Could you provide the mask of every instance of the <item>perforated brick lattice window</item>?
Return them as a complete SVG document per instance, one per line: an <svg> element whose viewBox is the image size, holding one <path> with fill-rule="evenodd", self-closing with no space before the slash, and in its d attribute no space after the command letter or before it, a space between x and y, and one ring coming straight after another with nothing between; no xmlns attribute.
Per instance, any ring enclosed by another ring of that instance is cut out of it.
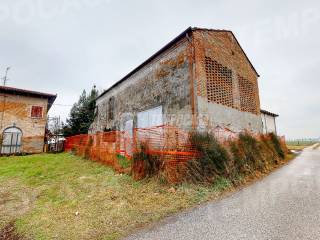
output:
<svg viewBox="0 0 320 240"><path fill-rule="evenodd" d="M34 118L42 118L42 114L43 108L40 106L32 106L31 113L31 117Z"/></svg>
<svg viewBox="0 0 320 240"><path fill-rule="evenodd" d="M256 96L255 84L245 78L242 77L238 75L239 86L240 98L240 102L241 110L244 111L254 113L256 114L257 113Z"/></svg>
<svg viewBox="0 0 320 240"><path fill-rule="evenodd" d="M228 68L223 66L216 61L208 57L205 57L205 65L207 80L207 98L209 102L213 102L227 106L234 107L233 100L233 93L232 74L232 70L228 69Z"/></svg>

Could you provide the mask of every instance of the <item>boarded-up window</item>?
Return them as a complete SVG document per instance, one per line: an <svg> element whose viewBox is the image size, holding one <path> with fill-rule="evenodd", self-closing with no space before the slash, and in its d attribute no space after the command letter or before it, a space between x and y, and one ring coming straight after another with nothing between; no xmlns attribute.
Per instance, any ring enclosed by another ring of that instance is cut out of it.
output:
<svg viewBox="0 0 320 240"><path fill-rule="evenodd" d="M141 112L140 111L137 115L137 124L138 128L148 128L152 127L159 126L163 125L163 121L162 106L157 106L159 107L154 108Z"/></svg>
<svg viewBox="0 0 320 240"><path fill-rule="evenodd" d="M114 104L115 100L114 97L111 97L108 102L108 120L114 120L114 108L115 102Z"/></svg>
<svg viewBox="0 0 320 240"><path fill-rule="evenodd" d="M223 66L216 61L208 57L205 57L205 66L207 81L207 98L209 102L213 102L224 105L230 107L234 107L233 98L233 91L232 74L232 70L228 69L228 68Z"/></svg>
<svg viewBox="0 0 320 240"><path fill-rule="evenodd" d="M238 75L239 86L240 98L240 102L241 110L244 111L253 113L257 114L257 101L256 88L254 83Z"/></svg>
<svg viewBox="0 0 320 240"><path fill-rule="evenodd" d="M31 117L34 118L42 118L43 107L39 106L32 106L31 113Z"/></svg>

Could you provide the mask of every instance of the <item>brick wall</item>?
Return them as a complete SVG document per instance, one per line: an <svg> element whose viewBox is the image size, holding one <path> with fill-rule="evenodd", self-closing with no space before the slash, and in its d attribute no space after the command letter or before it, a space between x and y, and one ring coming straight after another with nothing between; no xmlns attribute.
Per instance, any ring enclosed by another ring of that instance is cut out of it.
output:
<svg viewBox="0 0 320 240"><path fill-rule="evenodd" d="M247 130L257 133L262 131L262 124L260 116L260 106L258 86L258 76L231 32L223 31L212 31L196 29L190 33L136 72L111 89L97 100L97 116L91 127L93 133L106 129L123 130L125 122L129 120L133 120L133 128L137 127L137 113L162 105L164 124L173 125L185 130L189 130L195 127L213 130L217 128L226 128L236 132ZM109 115L112 108L112 115Z"/></svg>
<svg viewBox="0 0 320 240"><path fill-rule="evenodd" d="M44 137L45 133L47 106L48 100L39 98L29 97L17 95L5 94L0 94L0 119L3 113L3 120L1 126L0 133L2 134L5 129L9 127L15 126L22 130L22 152L31 153L38 153L43 151ZM43 109L41 118L31 118L31 110L32 106L41 106Z"/></svg>
<svg viewBox="0 0 320 240"><path fill-rule="evenodd" d="M185 38L179 42L164 53L159 56L120 84L109 91L97 100L98 113L96 118L91 127L91 132L103 131L105 129L122 130L126 121L133 120L133 127L137 127L137 113L162 105L164 124L175 125L185 129L190 129L192 124L191 87L191 64L192 58L191 49L191 43ZM114 116L111 120L108 116L110 108L113 108ZM115 101L110 105L110 101Z"/></svg>
<svg viewBox="0 0 320 240"><path fill-rule="evenodd" d="M197 92L197 101L198 124L199 128L213 129L217 127L227 128L237 132L245 130L249 130L253 132L262 132L262 125L260 115L260 106L258 84L258 76L231 32L223 31L195 30L193 33L193 37L195 52L195 60L196 64L195 77Z"/></svg>

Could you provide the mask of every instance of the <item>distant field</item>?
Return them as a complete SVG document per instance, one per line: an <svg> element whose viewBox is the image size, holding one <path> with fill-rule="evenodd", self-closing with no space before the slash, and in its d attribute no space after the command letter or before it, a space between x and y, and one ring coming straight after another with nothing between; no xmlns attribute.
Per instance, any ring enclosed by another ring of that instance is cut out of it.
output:
<svg viewBox="0 0 320 240"><path fill-rule="evenodd" d="M287 145L288 149L291 150L301 151L307 147L309 146L307 145Z"/></svg>
<svg viewBox="0 0 320 240"><path fill-rule="evenodd" d="M307 147L311 146L317 143L318 143L318 141L312 140L290 140L292 141L287 141L286 143L289 149L292 150L302 150Z"/></svg>
<svg viewBox="0 0 320 240"><path fill-rule="evenodd" d="M316 143L318 143L318 141L303 141L295 140L293 141L288 141L287 142L286 141L287 145L294 146L310 146Z"/></svg>

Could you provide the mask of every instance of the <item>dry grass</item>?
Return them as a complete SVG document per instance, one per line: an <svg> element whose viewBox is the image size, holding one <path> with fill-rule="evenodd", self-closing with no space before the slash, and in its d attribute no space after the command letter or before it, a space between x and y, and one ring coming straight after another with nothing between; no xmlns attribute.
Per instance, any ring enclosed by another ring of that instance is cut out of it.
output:
<svg viewBox="0 0 320 240"><path fill-rule="evenodd" d="M318 142L314 141L288 141L287 144L288 149L290 150L301 151L308 147L309 147L315 144L319 144Z"/></svg>
<svg viewBox="0 0 320 240"><path fill-rule="evenodd" d="M218 196L227 188L232 187L227 180L222 179L213 186L180 185L175 187L163 185L154 179L136 182L130 176L116 174L109 168L96 163L63 153L64 154L51 155L45 154L21 157L10 157L0 158L0 229L13 221L19 233L30 239L117 239L133 230L146 224Z"/></svg>
<svg viewBox="0 0 320 240"><path fill-rule="evenodd" d="M287 145L288 149L290 150L301 151L305 149L305 148L309 146L307 145Z"/></svg>
<svg viewBox="0 0 320 240"><path fill-rule="evenodd" d="M217 179L214 185L200 186L201 185L182 184L178 186L172 186L161 184L156 178L137 182L127 175L116 174L112 169L90 161L65 153L53 155L45 154L21 157L10 157L0 158L0 229L4 229L14 223L18 235L24 236L24 239L103 239L107 240L118 239L138 228L172 214L212 199L218 198L224 193L236 190L228 179L222 178ZM242 179L242 183L239 188L262 177L266 174L257 173ZM289 155L283 164L295 156Z"/></svg>

